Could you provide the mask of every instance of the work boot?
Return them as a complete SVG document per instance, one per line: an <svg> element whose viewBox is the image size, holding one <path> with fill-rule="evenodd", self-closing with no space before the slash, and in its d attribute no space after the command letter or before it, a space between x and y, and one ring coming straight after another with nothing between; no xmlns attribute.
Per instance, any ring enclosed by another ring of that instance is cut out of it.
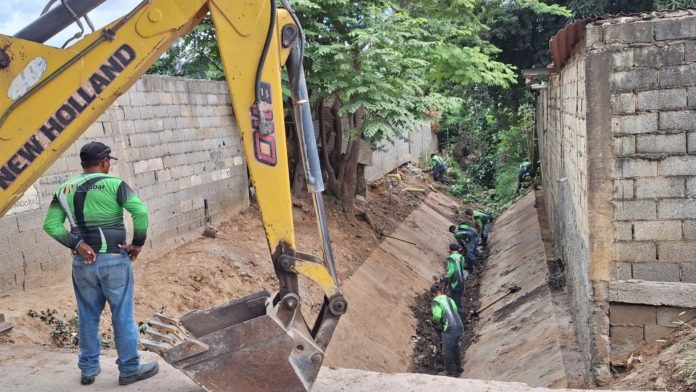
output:
<svg viewBox="0 0 696 392"><path fill-rule="evenodd" d="M84 372L81 376L81 384L84 385L90 385L94 383L96 378L96 376L100 374L101 370L100 368L97 368L97 371L92 375L85 375Z"/></svg>
<svg viewBox="0 0 696 392"><path fill-rule="evenodd" d="M141 364L140 369L134 375L128 376L119 376L119 385L126 385L131 384L135 382L149 378L157 374L159 369L158 363L155 361Z"/></svg>

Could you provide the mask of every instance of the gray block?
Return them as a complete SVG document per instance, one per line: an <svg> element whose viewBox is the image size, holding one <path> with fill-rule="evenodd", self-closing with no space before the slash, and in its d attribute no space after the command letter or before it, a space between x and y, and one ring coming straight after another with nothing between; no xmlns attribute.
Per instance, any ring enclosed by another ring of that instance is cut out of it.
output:
<svg viewBox="0 0 696 392"><path fill-rule="evenodd" d="M17 218L19 226L19 232L39 231L43 231L43 224L45 216L45 210L39 209L31 212L23 213L17 215Z"/></svg>
<svg viewBox="0 0 696 392"><path fill-rule="evenodd" d="M658 249L660 261L688 263L696 262L696 243L680 242L668 242L664 243L660 243Z"/></svg>
<svg viewBox="0 0 696 392"><path fill-rule="evenodd" d="M695 153L696 151L696 132L688 132L687 135L687 151L690 153Z"/></svg>
<svg viewBox="0 0 696 392"><path fill-rule="evenodd" d="M19 233L19 227L16 215L7 215L0 218L0 235L5 236L11 233Z"/></svg>
<svg viewBox="0 0 696 392"><path fill-rule="evenodd" d="M151 119L155 117L155 115L153 107L148 105L149 106L142 106L138 109L140 109L140 118L143 119Z"/></svg>
<svg viewBox="0 0 696 392"><path fill-rule="evenodd" d="M628 43L649 42L653 42L653 24L650 22L634 22L630 23L626 23L612 24L605 26L604 37L604 41L607 43Z"/></svg>
<svg viewBox="0 0 696 392"><path fill-rule="evenodd" d="M681 88L679 89L655 90L640 92L637 95L637 110L656 110L679 109L687 107L687 98L686 89Z"/></svg>
<svg viewBox="0 0 696 392"><path fill-rule="evenodd" d="M658 129L658 113L640 113L642 114L619 116L612 116L612 131L615 135L626 134L636 134L656 132Z"/></svg>
<svg viewBox="0 0 696 392"><path fill-rule="evenodd" d="M632 279L632 263L612 262L613 270L612 278L615 280L627 280Z"/></svg>
<svg viewBox="0 0 696 392"><path fill-rule="evenodd" d="M686 179L686 196L690 198L696 198L696 177L690 177Z"/></svg>
<svg viewBox="0 0 696 392"><path fill-rule="evenodd" d="M14 248L19 250L28 248L32 247L36 247L37 243L36 236L36 231L41 230L37 228L37 230L34 230L16 233L9 233L7 237L9 242Z"/></svg>
<svg viewBox="0 0 696 392"><path fill-rule="evenodd" d="M692 16L686 17L661 19L654 22L655 35L655 39L659 41L679 39L691 39L696 38L696 17Z"/></svg>
<svg viewBox="0 0 696 392"><path fill-rule="evenodd" d="M650 281L673 282L680 282L680 267L678 264L666 263L633 263L633 278L643 280Z"/></svg>
<svg viewBox="0 0 696 392"><path fill-rule="evenodd" d="M636 153L636 140L635 136L628 136L624 137L614 137L614 151L617 156L623 156L632 155Z"/></svg>
<svg viewBox="0 0 696 392"><path fill-rule="evenodd" d="M633 240L633 226L632 222L615 222L616 234L616 239L620 241L629 241Z"/></svg>
<svg viewBox="0 0 696 392"><path fill-rule="evenodd" d="M690 263L686 263L681 265L681 281L685 283L696 283L696 263L692 262Z"/></svg>
<svg viewBox="0 0 696 392"><path fill-rule="evenodd" d="M673 176L696 175L696 156L671 156L673 157L668 157L659 162L658 168L660 176Z"/></svg>
<svg viewBox="0 0 696 392"><path fill-rule="evenodd" d="M636 69L636 70L621 72L615 72L610 75L610 87L613 92L627 92L635 90L648 90L657 88L658 84L658 75L653 69Z"/></svg>
<svg viewBox="0 0 696 392"><path fill-rule="evenodd" d="M630 199L634 198L634 179L628 179L626 180L614 180L614 192L615 198L620 199Z"/></svg>
<svg viewBox="0 0 696 392"><path fill-rule="evenodd" d="M659 219L696 219L696 199L666 199L659 202Z"/></svg>
<svg viewBox="0 0 696 392"><path fill-rule="evenodd" d="M687 240L696 240L696 221L692 220L685 220L683 223L683 229L684 239Z"/></svg>
<svg viewBox="0 0 696 392"><path fill-rule="evenodd" d="M617 261L627 261L631 262L640 261L653 261L657 260L656 255L656 244L652 243L630 242L618 242L614 244Z"/></svg>
<svg viewBox="0 0 696 392"><path fill-rule="evenodd" d="M644 178L636 179L636 197L640 199L643 198L656 198L679 197L684 197L685 189L684 178L658 178Z"/></svg>
<svg viewBox="0 0 696 392"><path fill-rule="evenodd" d="M611 100L614 114L630 114L635 113L637 100L635 93L623 93L621 94L612 94Z"/></svg>
<svg viewBox="0 0 696 392"><path fill-rule="evenodd" d="M686 153L687 147L686 140L686 136L683 132L679 134L663 135L641 135L637 136L637 143L636 151L640 153L660 153L679 154Z"/></svg>
<svg viewBox="0 0 696 392"><path fill-rule="evenodd" d="M645 177L653 177L657 176L657 162L642 159L622 158L618 158L616 161L617 172L620 178Z"/></svg>
<svg viewBox="0 0 696 392"><path fill-rule="evenodd" d="M653 220L657 219L657 212L656 202L651 200L623 200L615 202L616 206L616 220Z"/></svg>
<svg viewBox="0 0 696 392"><path fill-rule="evenodd" d="M696 83L696 64L687 64L689 65L675 66L666 66L659 69L657 73L659 81L659 86L663 88L666 87L682 87Z"/></svg>
<svg viewBox="0 0 696 392"><path fill-rule="evenodd" d="M677 220L674 221L638 221L634 222L634 236L635 240L640 241L669 240L682 240L682 222Z"/></svg>
<svg viewBox="0 0 696 392"><path fill-rule="evenodd" d="M659 117L659 130L696 130L696 111L690 111L670 111L660 112Z"/></svg>
<svg viewBox="0 0 696 392"><path fill-rule="evenodd" d="M136 120L141 118L140 111L138 107L132 106L124 106L123 109L124 116L123 120Z"/></svg>

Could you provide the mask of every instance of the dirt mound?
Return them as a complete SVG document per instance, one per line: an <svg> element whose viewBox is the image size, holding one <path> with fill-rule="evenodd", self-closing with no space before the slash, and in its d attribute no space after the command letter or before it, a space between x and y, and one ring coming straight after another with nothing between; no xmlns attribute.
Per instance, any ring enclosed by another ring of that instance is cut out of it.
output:
<svg viewBox="0 0 696 392"><path fill-rule="evenodd" d="M618 376L606 387L616 390L620 390L632 388L637 389L663 390L677 392L696 392L696 319L690 322L683 324L675 333L666 339L653 342L636 351L637 355L633 355L629 361L628 370Z"/></svg>

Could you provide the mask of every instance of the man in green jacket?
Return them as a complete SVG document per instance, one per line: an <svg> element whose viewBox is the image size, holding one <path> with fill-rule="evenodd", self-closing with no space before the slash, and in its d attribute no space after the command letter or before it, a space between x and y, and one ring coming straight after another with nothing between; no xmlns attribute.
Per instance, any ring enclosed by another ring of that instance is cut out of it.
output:
<svg viewBox="0 0 696 392"><path fill-rule="evenodd" d="M463 324L458 312L456 305L452 299L443 294L442 286L437 283L432 285L431 290L432 299L431 306L434 326L441 333L442 341L442 353L446 374L457 378L463 370L461 366L461 353L459 343L459 339L463 332L464 328Z"/></svg>
<svg viewBox="0 0 696 392"><path fill-rule="evenodd" d="M465 257L459 253L460 246L456 243L449 244L449 255L447 259L447 263L445 275L440 278L440 282L445 282L449 284L450 292L450 296L454 301L461 317L463 317L464 311L462 304L462 297L464 292L464 288L465 281L469 274Z"/></svg>
<svg viewBox="0 0 696 392"><path fill-rule="evenodd" d="M435 153L432 153L431 156L432 175L434 181L443 182L444 180L444 175L446 171L446 167L444 159L439 155Z"/></svg>
<svg viewBox="0 0 696 392"><path fill-rule="evenodd" d="M518 182L517 189L516 193L519 194L521 189L524 185L525 181L527 181L527 178L532 179L534 178L533 168L532 164L529 159L525 158L519 167L518 176Z"/></svg>
<svg viewBox="0 0 696 392"><path fill-rule="evenodd" d="M454 236L458 244L466 249L466 259L469 264L468 266L471 271L477 262L477 247L479 243L479 237L476 230L466 224L463 223L457 226L450 226L449 230Z"/></svg>
<svg viewBox="0 0 696 392"><path fill-rule="evenodd" d="M481 246L485 248L487 244L487 242L490 232L491 227L493 220L492 214L483 211L470 209L465 209L465 215L473 217L474 221L480 235L481 241Z"/></svg>
<svg viewBox="0 0 696 392"><path fill-rule="evenodd" d="M138 331L134 316L134 285L132 263L138 256L145 242L148 223L147 208L129 186L120 178L108 175L111 160L116 159L108 146L98 142L91 142L82 147L80 155L83 172L62 184L55 193L44 222L44 231L71 250L73 254L72 271L73 285L78 307L79 333L79 355L78 366L81 370L81 383L85 385L92 384L100 372L100 344L99 321L106 302L111 308L115 344L118 355L119 384L125 385L154 376L159 371L157 362L141 363L138 351ZM132 215L134 231L131 243L126 243L126 231L123 221L123 208ZM70 233L65 229L64 222L67 217L70 224Z"/></svg>

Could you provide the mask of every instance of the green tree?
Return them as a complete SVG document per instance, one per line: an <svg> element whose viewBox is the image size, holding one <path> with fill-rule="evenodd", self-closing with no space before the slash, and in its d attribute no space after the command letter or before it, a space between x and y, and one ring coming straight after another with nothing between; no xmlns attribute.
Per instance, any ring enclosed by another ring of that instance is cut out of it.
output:
<svg viewBox="0 0 696 392"><path fill-rule="evenodd" d="M514 69L494 59L500 50L481 37L488 29L480 21L476 12L479 1L457 0L446 3L437 0L403 1L380 1L317 0L302 2L298 9L307 31L307 71L313 97L323 109L323 100L333 100L331 114L322 109L318 111L319 124L324 124L324 115L348 117L348 128L344 130L334 117L334 134L329 136L321 126L324 166L327 172L327 189L342 200L347 211L351 211L358 178L358 154L361 141L375 146L380 141L406 137L408 132L425 113L442 110L456 102L456 98L448 93L448 86L473 84L506 86L515 80ZM348 135L346 149L341 146L344 132ZM335 141L330 152L331 139Z"/></svg>
<svg viewBox="0 0 696 392"><path fill-rule="evenodd" d="M659 10L671 10L679 8L691 8L696 7L696 0L655 0L655 8Z"/></svg>

